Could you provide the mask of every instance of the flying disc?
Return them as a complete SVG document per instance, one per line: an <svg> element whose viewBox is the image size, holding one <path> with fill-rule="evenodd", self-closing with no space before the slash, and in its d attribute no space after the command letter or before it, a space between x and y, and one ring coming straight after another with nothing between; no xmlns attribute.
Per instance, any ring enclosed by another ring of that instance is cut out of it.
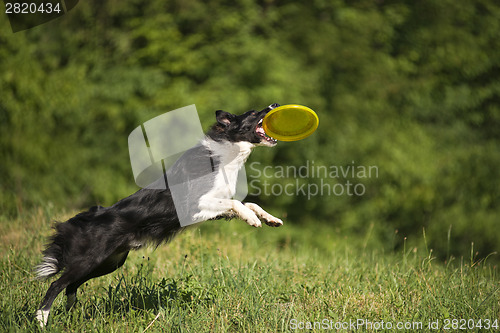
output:
<svg viewBox="0 0 500 333"><path fill-rule="evenodd" d="M317 114L311 109L305 106L291 104L277 107L267 113L263 120L263 128L266 134L271 137L281 141L297 141L305 138L312 134L317 129L319 122Z"/></svg>

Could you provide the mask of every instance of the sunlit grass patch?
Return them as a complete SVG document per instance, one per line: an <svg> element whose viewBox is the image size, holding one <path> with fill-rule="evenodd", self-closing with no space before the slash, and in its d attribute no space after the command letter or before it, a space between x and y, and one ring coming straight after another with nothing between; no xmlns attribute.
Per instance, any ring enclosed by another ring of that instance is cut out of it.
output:
<svg viewBox="0 0 500 333"><path fill-rule="evenodd" d="M295 322L346 322L359 319L374 322L427 322L449 318L496 319L500 314L498 269L487 262L476 262L466 258L446 264L439 262L425 249L407 249L397 254L390 254L355 237L342 235L327 226L305 225L301 226L287 225L280 228L250 228L244 222L234 220L207 223L187 230L167 245L131 252L125 265L115 273L88 282L79 290L78 301L69 313L64 308L64 296L57 297L49 324L50 331L117 331L121 332L164 331L208 332L213 331L248 332L261 331L289 331ZM1 245L3 254L0 264L0 291L3 296L0 302L0 328L4 331L23 331L39 329L33 315L51 281L36 281L31 269L40 258L40 251L50 230L51 220L42 212L36 212L24 221L2 221L1 230L8 230L25 240Z"/></svg>

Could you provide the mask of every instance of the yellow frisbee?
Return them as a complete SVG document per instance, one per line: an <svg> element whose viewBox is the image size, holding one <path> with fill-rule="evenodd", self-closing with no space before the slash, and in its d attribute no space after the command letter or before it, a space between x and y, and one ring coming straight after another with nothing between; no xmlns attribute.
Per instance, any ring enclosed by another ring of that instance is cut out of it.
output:
<svg viewBox="0 0 500 333"><path fill-rule="evenodd" d="M305 106L291 104L289 105L283 105L269 111L263 119L263 128L266 134L271 137L281 141L297 141L305 138L312 134L317 129L319 122L317 114L311 109Z"/></svg>

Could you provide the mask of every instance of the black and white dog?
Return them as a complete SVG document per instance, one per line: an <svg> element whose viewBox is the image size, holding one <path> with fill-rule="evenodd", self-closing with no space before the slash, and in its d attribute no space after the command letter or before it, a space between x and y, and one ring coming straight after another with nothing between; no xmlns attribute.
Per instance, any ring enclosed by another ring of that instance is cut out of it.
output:
<svg viewBox="0 0 500 333"><path fill-rule="evenodd" d="M129 252L149 243L156 245L170 240L183 229L173 202L171 190L168 186L162 189L145 188L109 207L96 206L75 216L67 221L56 225L56 230L43 254L43 262L36 267L36 272L39 278L47 278L62 272L61 277L51 284L36 314L37 319L42 327L46 325L52 304L59 293L66 288L67 302L66 309L71 308L75 301L78 287L90 279L110 273L123 265ZM178 178L192 180L203 179L205 183L188 196L191 217L193 224L211 219L239 217L253 227L261 227L261 221L276 228L284 223L254 203L244 203L233 199L238 172L255 146L275 146L277 141L265 134L262 125L263 118L272 109L280 105L273 104L259 112L249 111L241 115L235 115L222 111L216 111L216 122L200 143L182 155L167 172L170 179ZM200 177L197 167L202 159L210 158L213 170L210 177Z"/></svg>

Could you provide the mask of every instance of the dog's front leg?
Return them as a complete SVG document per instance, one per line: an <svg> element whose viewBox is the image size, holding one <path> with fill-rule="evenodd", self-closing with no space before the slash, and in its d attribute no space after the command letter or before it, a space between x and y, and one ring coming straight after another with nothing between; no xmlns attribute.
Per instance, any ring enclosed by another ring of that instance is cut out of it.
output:
<svg viewBox="0 0 500 333"><path fill-rule="evenodd" d="M250 225L256 227L261 227L261 222L253 210L246 206L238 200L228 199L221 199L210 197L205 197L200 200L199 209L201 211L194 216L195 221L204 221L222 216L233 217L234 215L242 219Z"/></svg>
<svg viewBox="0 0 500 333"><path fill-rule="evenodd" d="M261 227L262 224L255 211L254 212L251 208L236 200L232 200L233 202L233 206L232 210L241 218L246 221L249 225L256 227Z"/></svg>
<svg viewBox="0 0 500 333"><path fill-rule="evenodd" d="M244 205L254 212L257 216L264 220L265 223L270 226L274 227L278 227L283 225L283 221L280 219L266 212L266 211L256 204L252 203L245 203Z"/></svg>

